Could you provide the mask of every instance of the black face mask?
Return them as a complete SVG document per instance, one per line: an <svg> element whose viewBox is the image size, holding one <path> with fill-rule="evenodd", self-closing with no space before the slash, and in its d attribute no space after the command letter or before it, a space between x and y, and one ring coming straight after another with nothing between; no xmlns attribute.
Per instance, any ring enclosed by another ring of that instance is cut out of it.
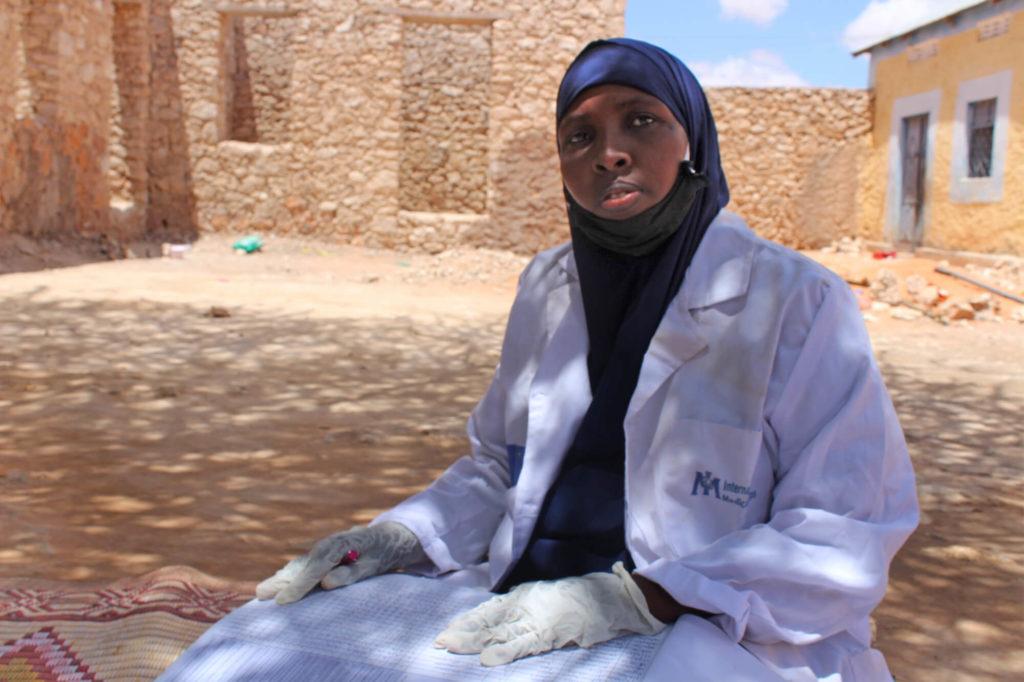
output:
<svg viewBox="0 0 1024 682"><path fill-rule="evenodd" d="M635 216L620 221L602 218L584 209L564 190L567 203L568 218L571 225L579 230L596 245L611 252L631 256L643 256L652 253L667 241L678 229L696 197L698 191L709 185L707 176L696 171L688 160L680 163L678 178L673 187L665 198L655 205Z"/></svg>

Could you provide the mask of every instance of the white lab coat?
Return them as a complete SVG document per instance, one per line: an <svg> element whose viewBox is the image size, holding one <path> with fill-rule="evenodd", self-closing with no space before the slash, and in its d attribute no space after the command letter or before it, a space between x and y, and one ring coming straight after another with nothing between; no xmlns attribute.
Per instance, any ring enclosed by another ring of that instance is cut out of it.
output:
<svg viewBox="0 0 1024 682"><path fill-rule="evenodd" d="M830 271L788 249L755 236L739 217L724 211L711 224L675 297L650 343L624 423L626 459L626 541L639 573L662 585L679 603L716 614L711 621L785 679L890 680L882 655L870 648L868 615L884 596L890 560L918 523L913 474L901 429L877 368L859 309L848 286ZM419 537L437 575L489 561L490 585L499 584L526 546L550 485L591 399L587 367L588 342L581 294L571 246L567 243L538 255L524 271L510 316L500 362L491 385L468 422L472 456L458 460L431 486L378 518L404 523Z"/></svg>

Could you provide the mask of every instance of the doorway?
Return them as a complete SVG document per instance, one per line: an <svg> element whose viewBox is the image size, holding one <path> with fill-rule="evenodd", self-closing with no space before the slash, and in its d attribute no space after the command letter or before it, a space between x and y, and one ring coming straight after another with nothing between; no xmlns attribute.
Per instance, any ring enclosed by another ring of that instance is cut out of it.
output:
<svg viewBox="0 0 1024 682"><path fill-rule="evenodd" d="M897 239L898 243L913 248L921 245L924 227L925 183L927 136L929 115L926 113L902 118L900 152L902 181L901 188L899 221Z"/></svg>

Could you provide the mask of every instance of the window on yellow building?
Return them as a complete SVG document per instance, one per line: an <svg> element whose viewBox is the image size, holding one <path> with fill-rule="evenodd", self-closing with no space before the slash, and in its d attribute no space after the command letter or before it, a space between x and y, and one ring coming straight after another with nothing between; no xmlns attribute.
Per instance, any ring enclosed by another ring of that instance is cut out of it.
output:
<svg viewBox="0 0 1024 682"><path fill-rule="evenodd" d="M968 103L968 123L967 127L968 141L968 177L990 177L996 105L996 99L992 98Z"/></svg>
<svg viewBox="0 0 1024 682"><path fill-rule="evenodd" d="M1007 170L1008 133L1010 128L1010 92L1013 79L1013 69L1001 71L962 81L958 84L952 131L952 151L949 196L953 203L971 203L998 202L1003 200L1003 180Z"/></svg>

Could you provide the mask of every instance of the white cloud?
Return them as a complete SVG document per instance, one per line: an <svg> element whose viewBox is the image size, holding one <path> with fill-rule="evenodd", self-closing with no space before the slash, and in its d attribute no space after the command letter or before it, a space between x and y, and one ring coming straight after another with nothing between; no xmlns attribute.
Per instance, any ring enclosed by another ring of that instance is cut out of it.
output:
<svg viewBox="0 0 1024 682"><path fill-rule="evenodd" d="M787 8L788 0L718 0L722 10L723 17L727 19L735 18L748 20L761 24L768 24Z"/></svg>
<svg viewBox="0 0 1024 682"><path fill-rule="evenodd" d="M767 50L755 49L745 56L729 58L722 62L715 63L707 62L693 62L688 65L704 87L800 87L809 85L806 81L788 67L778 54Z"/></svg>
<svg viewBox="0 0 1024 682"><path fill-rule="evenodd" d="M846 27L842 39L843 44L850 50L855 51L897 35L904 33L915 27L978 3L980 0L871 0L859 16Z"/></svg>

